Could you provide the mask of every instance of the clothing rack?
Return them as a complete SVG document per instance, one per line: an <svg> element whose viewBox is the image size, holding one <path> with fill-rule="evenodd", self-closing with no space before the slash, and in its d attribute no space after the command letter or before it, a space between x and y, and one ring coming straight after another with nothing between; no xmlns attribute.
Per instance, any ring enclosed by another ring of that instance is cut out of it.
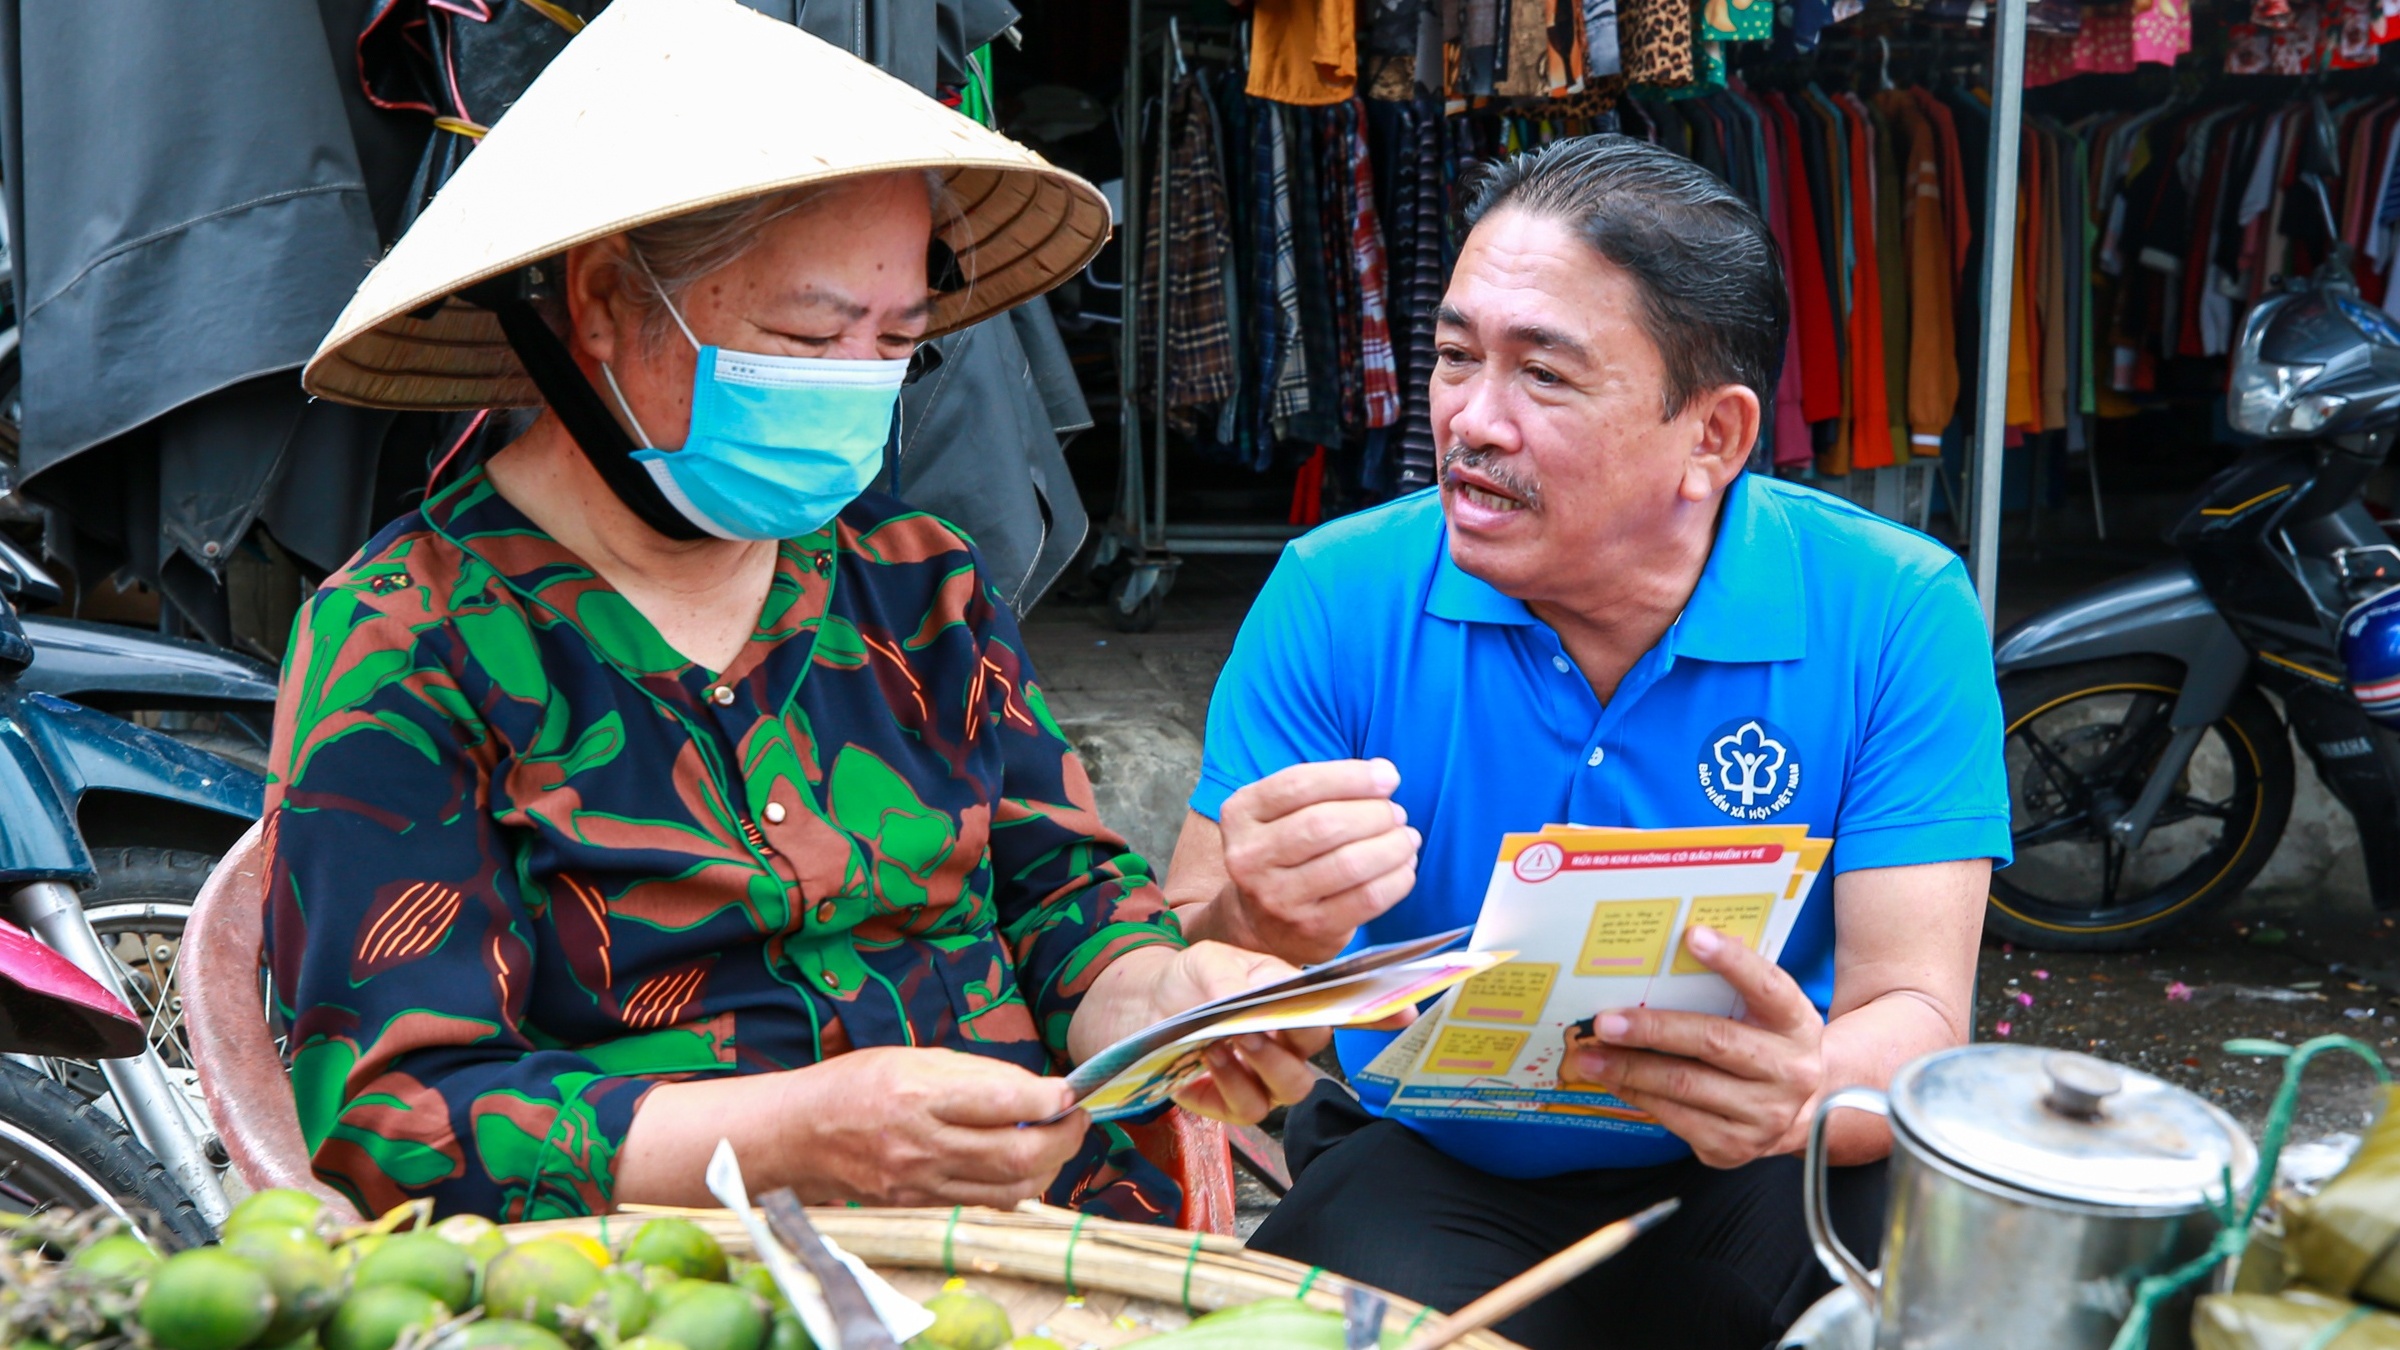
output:
<svg viewBox="0 0 2400 1350"><path fill-rule="evenodd" d="M1187 56L1231 57L1235 49L1184 39L1179 16L1145 32L1144 0L1129 0L1129 39L1123 102L1124 200L1120 237L1122 315L1119 358L1120 480L1117 508L1095 549L1092 568L1116 572L1108 593L1108 618L1121 631L1140 632L1153 628L1185 554L1276 554L1304 529L1279 522L1214 523L1204 526L1171 526L1167 497L1168 445L1165 378L1157 379L1153 397L1146 402L1139 391L1141 326L1139 267L1155 267L1159 299L1153 327L1162 363L1166 352L1172 198L1169 191L1171 118L1164 96L1184 70ZM1146 166L1143 73L1156 48L1159 106L1155 171ZM1159 219L1147 221L1140 202L1153 179L1158 186Z"/></svg>
<svg viewBox="0 0 2400 1350"><path fill-rule="evenodd" d="M1175 201L1169 186L1175 121L1165 98L1197 44L1188 42L1176 17L1155 26L1145 22L1145 0L1128 0L1129 28L1121 134L1124 150L1120 380L1121 471L1117 506L1094 555L1093 568L1111 576L1109 618L1124 630L1141 632L1154 624L1183 556L1200 553L1273 554L1301 530L1283 522L1180 527L1171 520L1167 501L1168 397L1164 373L1146 397L1140 386L1144 315L1140 309L1143 280L1155 280L1160 304L1148 320L1164 363ZM1847 31L1820 47L1830 76L1843 69L1862 89L1898 64L1922 70L1985 67L1993 71L1993 107L1987 140L1985 220L2015 220L2027 0L1994 0L1984 30L1992 46L1970 39ZM1982 415L1970 432L1965 483L1944 481L1956 514L1965 519L1969 560L1991 622L1996 573L2008 344L2011 247L1986 248L1975 283L1985 321L1972 375ZM1846 488L1882 514L1923 524L1935 465L1913 474L1914 465ZM1154 77L1161 96L1155 135L1145 126L1146 88ZM1154 178L1159 208L1144 208Z"/></svg>

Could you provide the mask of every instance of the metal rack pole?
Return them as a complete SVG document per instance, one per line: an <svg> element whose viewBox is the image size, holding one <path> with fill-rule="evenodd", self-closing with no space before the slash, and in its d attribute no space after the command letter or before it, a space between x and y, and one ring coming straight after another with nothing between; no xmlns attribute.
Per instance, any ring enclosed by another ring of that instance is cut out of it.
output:
<svg viewBox="0 0 2400 1350"><path fill-rule="evenodd" d="M2011 315L2009 301L2015 244L2025 48L2026 0L1992 0L1990 11L1994 49L1985 221L1986 233L1980 286L1983 327L1977 379L1978 421L1973 450L1969 563L1988 631L1995 627L2006 421L2006 388Z"/></svg>
<svg viewBox="0 0 2400 1350"><path fill-rule="evenodd" d="M1142 57L1143 0L1128 0L1128 43L1123 106L1121 200L1122 219L1119 226L1120 300L1119 418L1121 431L1120 520L1134 533L1136 546L1144 552L1156 545L1148 518L1141 402L1138 395L1139 321L1137 268L1141 257Z"/></svg>
<svg viewBox="0 0 2400 1350"><path fill-rule="evenodd" d="M1179 20L1171 15L1161 41L1158 191L1159 206L1153 248L1157 258L1157 286L1154 391L1153 469L1151 484L1155 513L1142 529L1145 546L1164 546L1167 515L1167 396L1168 326L1172 205L1170 189L1172 114L1169 103L1174 85L1174 74L1181 61Z"/></svg>

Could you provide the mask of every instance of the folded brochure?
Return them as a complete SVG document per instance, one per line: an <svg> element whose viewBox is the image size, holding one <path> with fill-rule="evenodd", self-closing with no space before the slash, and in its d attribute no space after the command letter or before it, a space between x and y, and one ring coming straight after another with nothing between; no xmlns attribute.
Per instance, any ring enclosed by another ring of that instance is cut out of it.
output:
<svg viewBox="0 0 2400 1350"><path fill-rule="evenodd" d="M1140 1114L1168 1102L1176 1088L1206 1069L1201 1056L1208 1043L1229 1037L1284 1030L1369 1024L1384 1020L1508 959L1506 951L1443 951L1470 932L1463 928L1416 939L1371 947L1302 970L1279 981L1195 1007L1116 1042L1080 1065L1066 1077L1075 1094L1075 1106L1102 1121Z"/></svg>
<svg viewBox="0 0 2400 1350"><path fill-rule="evenodd" d="M1576 1075L1573 1050L1595 1039L1594 1019L1605 1010L1644 1006L1739 1017L1742 1001L1731 985L1690 956L1681 939L1691 924L1705 924L1776 960L1827 857L1831 841L1807 838L1805 827L1741 826L1659 830L1550 826L1536 833L1506 835L1470 943L1470 951L1509 950L1512 958L1464 981L1356 1075L1359 1082L1388 1090L1387 1114L1433 1119L1524 1119L1613 1132L1664 1135L1651 1117Z"/></svg>

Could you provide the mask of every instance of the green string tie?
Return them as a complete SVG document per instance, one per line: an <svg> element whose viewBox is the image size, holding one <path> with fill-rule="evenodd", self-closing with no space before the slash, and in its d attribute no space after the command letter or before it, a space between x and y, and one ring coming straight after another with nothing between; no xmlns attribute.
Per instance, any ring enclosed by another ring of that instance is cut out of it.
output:
<svg viewBox="0 0 2400 1350"><path fill-rule="evenodd" d="M1181 1304L1187 1315L1194 1315L1194 1310L1190 1301L1190 1290L1193 1274L1203 1243L1205 1234L1195 1233L1192 1241L1182 1279Z"/></svg>
<svg viewBox="0 0 2400 1350"><path fill-rule="evenodd" d="M942 1243L942 1267L946 1277L955 1277L957 1273L955 1269L953 1254L953 1238L963 1207L954 1205L945 1228Z"/></svg>
<svg viewBox="0 0 2400 1350"><path fill-rule="evenodd" d="M2342 1317L2324 1327L2303 1346L2301 1350L2327 1350L2354 1325L2367 1316L2372 1310L2366 1306L2358 1306Z"/></svg>
<svg viewBox="0 0 2400 1350"><path fill-rule="evenodd" d="M1064 1269L1064 1281L1068 1296L1072 1298L1081 1297L1074 1278L1073 1264L1075 1248L1088 1214L1079 1212L1070 1231L1065 1254Z"/></svg>
<svg viewBox="0 0 2400 1350"><path fill-rule="evenodd" d="M2294 1118L2302 1077L2309 1062L2325 1051L2344 1050L2368 1062L2380 1084L2392 1079L2378 1052L2348 1036L2330 1035L2310 1039L2296 1047L2277 1041L2245 1038L2228 1041L2222 1047L2226 1054L2286 1058L2284 1074L2262 1132L2257 1166L2246 1202L2236 1196L2229 1168L2224 1173L2224 1197L2209 1201L2222 1226L2205 1252L2172 1271L2142 1279L2135 1287L2134 1306L2111 1344L2111 1350L2136 1350L2148 1344L2150 1328L2161 1305L2245 1250L2254 1217L2272 1188L2279 1159ZM2348 1325L2339 1322L2313 1350L2321 1350Z"/></svg>
<svg viewBox="0 0 2400 1350"><path fill-rule="evenodd" d="M1305 1300L1316 1281L1324 1272L1322 1267L1311 1266L1298 1286L1294 1295L1295 1300Z"/></svg>
<svg viewBox="0 0 2400 1350"><path fill-rule="evenodd" d="M1411 1339L1414 1334L1430 1315L1433 1309L1428 1305L1420 1306L1418 1312L1401 1332L1400 1340L1404 1343Z"/></svg>

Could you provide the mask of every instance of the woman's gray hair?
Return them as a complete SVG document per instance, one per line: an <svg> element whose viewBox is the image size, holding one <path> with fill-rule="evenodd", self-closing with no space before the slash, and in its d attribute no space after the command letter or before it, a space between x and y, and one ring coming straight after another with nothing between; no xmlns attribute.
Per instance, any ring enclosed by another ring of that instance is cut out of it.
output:
<svg viewBox="0 0 2400 1350"><path fill-rule="evenodd" d="M640 336L646 343L657 343L676 331L665 302L672 299L680 308L684 295L702 279L740 260L758 245L766 228L775 221L806 210L862 180L847 179L709 207L625 231L627 250L616 262L624 288L641 312ZM963 211L939 171L921 170L936 224L935 236L964 225ZM564 330L564 313L553 317L554 325Z"/></svg>

